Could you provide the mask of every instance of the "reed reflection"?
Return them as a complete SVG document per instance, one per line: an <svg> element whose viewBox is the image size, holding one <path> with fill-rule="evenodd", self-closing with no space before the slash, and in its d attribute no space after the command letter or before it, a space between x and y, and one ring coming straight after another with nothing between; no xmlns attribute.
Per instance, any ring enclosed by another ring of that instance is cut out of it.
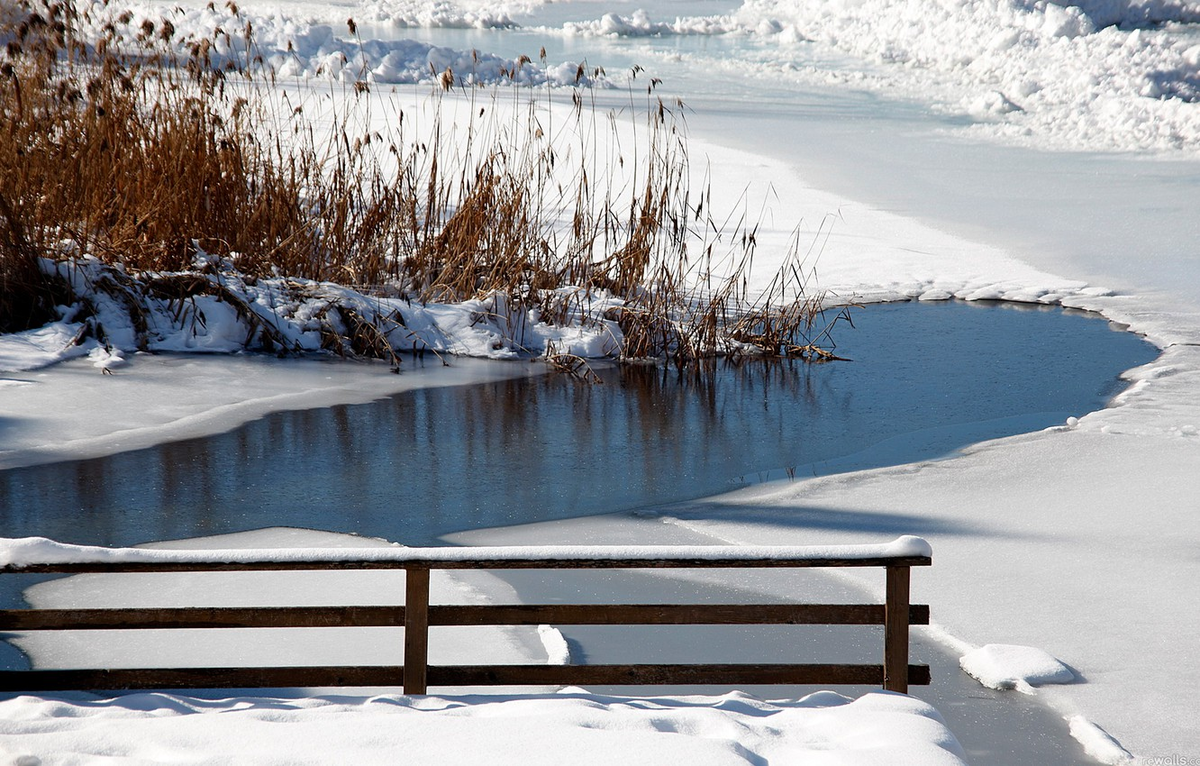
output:
<svg viewBox="0 0 1200 766"><path fill-rule="evenodd" d="M905 436L922 430L921 449L940 454L964 445L960 424L973 424L972 439L1008 435L1018 426L1000 419L1021 415L1018 431L1045 427L1103 405L1121 371L1153 358L1154 350L1133 336L1111 331L1103 321L1054 312L997 310L945 305L878 307L856 314L857 330L838 339L851 362L808 364L783 360L705 363L685 369L630 366L597 370L603 382L589 386L562 376L517 379L471 386L413 391L370 404L275 414L229 433L98 459L0 472L0 521L7 536L41 535L74 542L119 545L286 525L364 534L414 544L430 544L447 532L631 509L720 493L751 477L811 476L813 464L854 454L890 438L902 447L885 461L904 462L934 455L903 450Z"/></svg>

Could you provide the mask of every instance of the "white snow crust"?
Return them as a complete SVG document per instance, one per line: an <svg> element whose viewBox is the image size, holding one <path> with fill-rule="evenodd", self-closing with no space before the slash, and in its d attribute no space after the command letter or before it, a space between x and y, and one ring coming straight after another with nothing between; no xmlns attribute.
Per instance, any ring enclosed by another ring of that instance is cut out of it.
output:
<svg viewBox="0 0 1200 766"><path fill-rule="evenodd" d="M971 118L961 132L990 140L1067 150L1143 150L1196 152L1200 147L1200 39L1176 34L1171 24L1200 21L1200 6L1193 2L1100 0L1076 3L1017 0L948 1L838 0L747 0L733 12L719 15L658 17L643 9L543 29L568 36L623 37L721 35L746 37L762 45L754 62L737 62L744 75L856 88L932 101L940 111ZM855 58L859 71L814 63L802 52L808 48Z"/></svg>
<svg viewBox="0 0 1200 766"><path fill-rule="evenodd" d="M517 59L466 48L452 48L414 40L386 40L348 31L347 19L395 27L487 29L526 27L546 35L614 37L731 36L754 40L764 48L758 59L736 62L744 77L777 77L782 86L794 78L932 101L939 110L971 119L961 130L984 139L1068 150L1200 152L1200 37L1177 33L1178 24L1200 22L1200 4L1187 0L1082 0L1074 3L1037 0L910 0L748 0L724 13L681 16L667 0L609 11L599 4L592 18L540 25L539 14L552 5L532 0L486 3L475 1L366 0L358 4L326 6L299 0L260 0L242 5L241 13L192 0L181 8L136 3L129 28L168 16L180 35L226 31L214 52L219 57L245 56L244 29L250 22L265 66L278 76L394 84L436 81L448 68L460 83L570 86L606 81L578 61L516 63ZM808 63L796 46L813 47L858 61L857 71ZM533 37L528 55L538 53Z"/></svg>
<svg viewBox="0 0 1200 766"><path fill-rule="evenodd" d="M61 276L78 296L88 296L94 321L104 328L103 342L85 332L85 324L75 320L79 306L63 307L64 318L40 328L0 336L0 372L19 372L86 355L97 369L108 372L129 362L125 355L137 352L230 354L260 347L269 327L273 347L294 354L312 354L322 351L323 314L333 305L351 309L378 327L396 352L415 351L507 360L547 353L551 348L589 358L610 354L623 337L616 322L602 318L605 311L622 303L607 293L565 288L558 290L564 303L570 305L569 320L556 325L543 321L538 310L523 310L510 306L501 294L454 303L418 303L404 299L370 296L340 285L287 278L267 278L248 283L228 261L220 274L198 275L241 299L258 324L254 326L230 303L216 295L198 295L188 300L188 311L178 311L178 303L143 292L140 297L147 329L140 333L133 327L126 304L95 286L115 270L86 256L77 260L43 261L44 271Z"/></svg>
<svg viewBox="0 0 1200 766"><path fill-rule="evenodd" d="M147 548L111 548L68 544L42 538L0 538L0 565L17 570L37 564L97 564L120 563L160 564L227 563L351 562L384 562L428 564L432 567L481 560L493 562L523 562L541 560L654 561L674 558L701 561L740 561L880 559L932 556L932 550L926 541L916 536L903 536L887 544L803 546L765 546L566 545L463 547L409 547L393 544L384 547L373 545L359 549L310 547L174 550Z"/></svg>
<svg viewBox="0 0 1200 766"><path fill-rule="evenodd" d="M1133 756L1105 731L1082 716L1076 715L1069 718L1070 734L1083 745L1086 753L1101 763L1117 766L1134 762Z"/></svg>

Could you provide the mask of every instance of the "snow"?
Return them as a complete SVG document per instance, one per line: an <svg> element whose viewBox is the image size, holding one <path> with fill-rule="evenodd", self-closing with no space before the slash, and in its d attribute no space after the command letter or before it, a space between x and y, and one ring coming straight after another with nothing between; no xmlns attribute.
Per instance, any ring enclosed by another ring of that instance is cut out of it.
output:
<svg viewBox="0 0 1200 766"><path fill-rule="evenodd" d="M989 644L970 652L960 658L960 664L963 670L987 687L995 689L1013 689L1032 694L1032 687L1048 684L1067 684L1075 681L1075 676L1067 666L1044 651L1034 647L1000 644Z"/></svg>
<svg viewBox="0 0 1200 766"><path fill-rule="evenodd" d="M0 371L20 371L48 365L71 357L90 353L86 347L77 346L76 342L83 325L64 322L58 322L21 333L5 334L0 342Z"/></svg>
<svg viewBox="0 0 1200 766"><path fill-rule="evenodd" d="M69 698L18 696L0 702L0 752L12 763L118 762L131 765L171 762L283 764L337 761L358 764L410 763L537 765L561 764L566 753L573 764L654 763L684 762L704 766L766 762L947 766L966 763L957 744L931 707L911 697L875 692L854 701L828 692L793 701L764 702L736 692L717 698L611 698L568 689L556 694L472 697L378 695L370 697L318 696L296 699L232 697L213 701L171 694L131 694L108 700L84 695Z"/></svg>
<svg viewBox="0 0 1200 766"><path fill-rule="evenodd" d="M879 528L899 526L928 535L939 552L934 568L915 572L913 590L933 606L934 619L951 634L970 643L1010 643L1038 647L1080 670L1084 683L1038 689L1038 695L1066 716L1080 715L1103 727L1132 753L1157 753L1196 746L1195 709L1190 691L1200 680L1194 649L1184 638L1200 630L1200 616L1178 605L1194 602L1200 567L1189 548L1196 537L1194 499L1200 488L1200 450L1194 439L1169 430L1169 413L1160 428L1133 435L1102 424L1106 417L1127 412L1126 406L1086 416L1077 427L1009 438L971 448L952 460L831 477L729 497L670 512L684 523L729 542L870 539L851 527L861 515L880 514ZM824 522L806 526L805 518Z"/></svg>
<svg viewBox="0 0 1200 766"><path fill-rule="evenodd" d="M924 539L907 535L885 544L802 546L756 546L572 545L409 548L396 544L355 549L316 547L178 550L122 548L66 544L43 538L0 538L0 566L14 570L41 564L103 565L113 563L181 565L211 562L247 564L266 563L324 563L328 562L418 564L439 569L484 560L496 567L547 560L568 561L625 562L661 561L673 559L702 562L730 562L742 565L783 561L821 562L826 561L889 559L932 556L932 549Z"/></svg>
<svg viewBox="0 0 1200 766"><path fill-rule="evenodd" d="M569 645L562 633L551 625L538 625L538 634L548 654L548 664L557 665L571 665L571 654Z"/></svg>
<svg viewBox="0 0 1200 766"><path fill-rule="evenodd" d="M1102 763L1117 766L1134 762L1133 756L1105 731L1079 714L1069 719L1069 723L1071 735L1083 745L1086 753Z"/></svg>
<svg viewBox="0 0 1200 766"><path fill-rule="evenodd" d="M218 67L227 61L246 60L247 24L252 26L254 54L262 59L262 68L274 74L291 78L312 78L337 83L369 82L383 84L434 82L449 69L456 84L572 85L592 83L591 72L578 76L579 61L562 62L552 65L526 63L478 51L454 49L411 40L363 39L351 30L348 20L371 21L372 14L344 8L324 13L330 23L307 23L301 19L274 14L239 13L235 4L208 4L197 8L132 6L134 12L127 24L116 22L118 14L112 14L111 20L120 31L136 30L146 21L156 24L167 18L173 23L181 51L188 37L213 40L212 57ZM504 15L492 18L461 16L455 20L461 26L504 26ZM111 19L97 19L97 29Z"/></svg>
<svg viewBox="0 0 1200 766"><path fill-rule="evenodd" d="M1200 10L1194 3L1105 3L1061 4L1007 0L965 2L865 0L856 3L821 0L747 0L732 14L658 21L642 9L626 17L610 13L597 20L564 24L562 34L616 36L742 35L760 42L767 51L756 75L779 76L811 83L835 83L887 93L929 98L945 113L974 117L973 123L959 131L992 140L1069 150L1185 149L1194 153L1200 146L1195 42L1156 28L1129 32L1111 26L1199 20ZM853 56L867 64L853 78L818 64L798 67L788 61L797 45Z"/></svg>
<svg viewBox="0 0 1200 766"><path fill-rule="evenodd" d="M279 75L397 84L433 81L447 69L467 83L574 86L581 59L516 64L516 59L467 48L457 49L409 39L384 40L349 32L346 20L398 27L493 29L524 26L545 36L625 38L631 37L716 36L744 38L758 44L758 60L735 61L744 78L775 77L782 87L793 81L858 88L928 100L945 113L976 118L956 131L990 140L1066 150L1197 152L1200 148L1199 80L1200 43L1171 26L1200 20L1200 5L1169 0L1062 3L992 0L973 2L862 0L749 0L716 14L664 16L674 10L669 0L612 11L586 3L572 3L595 15L550 25L538 23L553 4L526 0L492 3L403 0L374 0L353 4L325 6L293 0L265 0L244 4L241 13L193 0L170 17L180 36L220 29L229 34L218 39L217 57L242 54L245 24L251 23L264 65ZM858 60L859 72L808 62L798 45ZM159 17L165 9L137 4L129 28Z"/></svg>

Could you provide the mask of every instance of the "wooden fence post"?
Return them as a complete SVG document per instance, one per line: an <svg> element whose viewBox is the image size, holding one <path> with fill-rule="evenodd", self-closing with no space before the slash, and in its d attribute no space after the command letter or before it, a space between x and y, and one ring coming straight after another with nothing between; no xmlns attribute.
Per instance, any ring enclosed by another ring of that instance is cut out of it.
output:
<svg viewBox="0 0 1200 766"><path fill-rule="evenodd" d="M405 694L427 694L427 683L430 569L421 567L406 568L405 626L403 672L403 684Z"/></svg>
<svg viewBox="0 0 1200 766"><path fill-rule="evenodd" d="M910 567L888 565L886 569L886 584L884 654L884 689L908 694Z"/></svg>

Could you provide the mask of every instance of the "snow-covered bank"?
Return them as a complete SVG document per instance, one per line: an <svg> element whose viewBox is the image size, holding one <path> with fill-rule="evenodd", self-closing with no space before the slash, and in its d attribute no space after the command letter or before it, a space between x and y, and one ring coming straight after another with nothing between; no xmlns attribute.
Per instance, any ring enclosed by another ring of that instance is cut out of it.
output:
<svg viewBox="0 0 1200 766"><path fill-rule="evenodd" d="M357 23L381 19L367 7L341 7L332 13L327 5L312 8L308 19L297 17L297 4L289 4L287 16L277 10L250 10L256 3L245 4L245 13L234 3L163 7L152 4L127 3L128 14L97 15L95 25L97 29L109 23L132 39L145 23L157 27L168 21L180 50L189 38L212 41L210 54L217 67L232 61L244 61L251 55L256 58L256 66L282 78L308 78L322 82L351 84L357 81L384 84L439 82L444 73L450 73L450 84L489 85L592 85L598 78L577 61L559 62L520 60L478 51L448 48L412 40L379 40L357 34ZM507 13L490 14L485 9L480 17L461 10L457 18L460 26L508 26ZM433 17L427 16L423 23L434 23ZM386 20L399 21L392 13ZM325 23L313 23L314 15Z"/></svg>
<svg viewBox="0 0 1200 766"><path fill-rule="evenodd" d="M385 362L308 359L281 360L261 355L221 355L215 356L132 354L113 375L103 375L90 359L78 359L27 372L7 373L0 377L0 420L5 436L0 448L0 469L95 457L144 448L161 443L221 433L273 412L365 402L420 387L463 385L543 373L542 366L524 362L502 362L463 358L446 367L431 354L422 362L406 357L399 375L389 373Z"/></svg>
<svg viewBox="0 0 1200 766"><path fill-rule="evenodd" d="M61 319L36 329L0 335L0 372L26 371L86 355L106 374L126 363L125 355L133 352L227 354L251 350L282 355L327 354L396 359L400 351L510 360L557 351L591 357L611 355L621 344L621 329L603 313L624 303L605 292L566 287L548 292L564 307L558 322L542 316L541 307L517 306L503 293L453 302L418 302L409 297L382 297L334 284L291 278L251 279L240 273L232 263L213 258L220 267L187 272L126 276L124 268L85 258L42 262L45 271L69 286L74 303L59 308ZM201 286L192 295L163 297L154 293L163 284L174 280ZM361 341L357 352L351 338L362 335L366 327L373 342Z"/></svg>
<svg viewBox="0 0 1200 766"><path fill-rule="evenodd" d="M744 80L771 79L783 88L796 83L872 92L929 103L952 120L954 133L990 141L1060 150L1185 152L1195 157L1200 146L1200 5L1184 0L1065 2L990 0L986 2L771 0L681 5L664 0L640 4L547 3L534 0L504 2L376 0L330 6L295 0L259 0L241 4L241 14L193 0L178 7L131 3L130 31L168 17L180 34L204 37L219 29L214 54L219 58L245 56L244 32L248 22L255 32L254 48L266 68L280 76L392 84L436 81L447 70L462 83L562 86L609 83L608 78L581 63L605 65L585 50L564 60L540 60L538 38L658 39L683 36L724 37L746 41L748 55L712 56L666 52L667 57L686 56L693 67L731 71ZM528 31L525 55L498 56L486 51L353 31L346 18L377 27Z"/></svg>

